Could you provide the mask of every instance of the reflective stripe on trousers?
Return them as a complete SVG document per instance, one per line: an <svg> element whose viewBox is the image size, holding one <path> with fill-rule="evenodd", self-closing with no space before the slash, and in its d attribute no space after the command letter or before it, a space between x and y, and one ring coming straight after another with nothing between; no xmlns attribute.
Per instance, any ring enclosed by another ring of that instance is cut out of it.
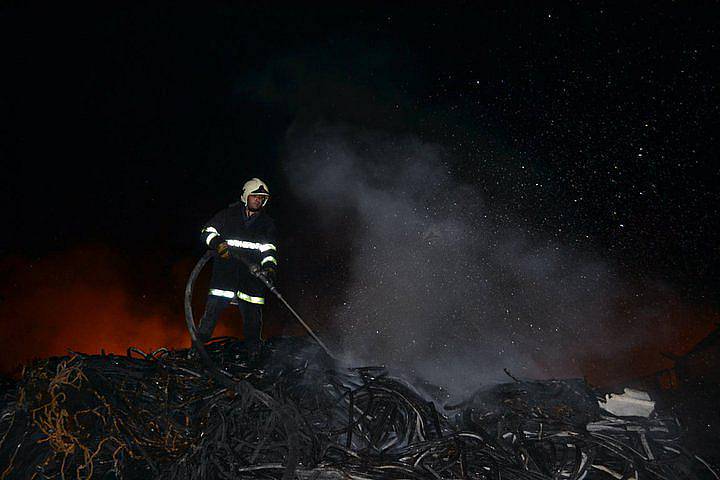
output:
<svg viewBox="0 0 720 480"><path fill-rule="evenodd" d="M212 295L231 299L235 297L236 296L235 292L226 290L216 289L210 289L209 294Z"/></svg>
<svg viewBox="0 0 720 480"><path fill-rule="evenodd" d="M242 292L238 291L236 296L240 299L250 303L257 304L261 305L265 303L265 301L264 297L257 297L248 295Z"/></svg>
<svg viewBox="0 0 720 480"><path fill-rule="evenodd" d="M250 303L263 305L265 302L264 297L259 297L251 296L239 291L235 293L231 291L218 289L210 289L209 293L212 295L226 298L231 299L235 298L236 296L240 299Z"/></svg>

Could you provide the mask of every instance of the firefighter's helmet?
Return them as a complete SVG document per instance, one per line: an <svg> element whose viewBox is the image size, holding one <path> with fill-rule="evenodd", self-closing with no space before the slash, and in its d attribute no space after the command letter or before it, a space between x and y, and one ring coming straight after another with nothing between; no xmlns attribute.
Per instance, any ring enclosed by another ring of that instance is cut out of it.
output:
<svg viewBox="0 0 720 480"><path fill-rule="evenodd" d="M266 204L270 196L269 190L266 184L261 180L257 178L252 178L245 183L242 190L241 201L242 199L243 204L247 205L248 195L260 195L265 197L263 202L263 206Z"/></svg>

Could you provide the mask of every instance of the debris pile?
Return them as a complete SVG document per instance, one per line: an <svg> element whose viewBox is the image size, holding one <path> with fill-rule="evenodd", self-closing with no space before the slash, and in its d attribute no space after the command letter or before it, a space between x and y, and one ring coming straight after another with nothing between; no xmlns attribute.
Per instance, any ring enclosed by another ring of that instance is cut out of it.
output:
<svg viewBox="0 0 720 480"><path fill-rule="evenodd" d="M76 354L39 361L27 368L18 384L4 384L0 393L0 478L126 479L143 478L176 479L290 478L311 479L558 479L718 479L710 463L684 450L679 422L653 414L648 418L615 416L599 408L598 395L581 380L533 382L517 381L481 389L463 403L441 407L404 381L391 377L384 368L346 368L336 365L321 349L299 338L277 338L267 343L260 358L250 360L241 340L223 337L207 346L209 355L236 387L205 375L201 361L186 350L170 351L164 349L148 354L131 348L126 356Z"/></svg>

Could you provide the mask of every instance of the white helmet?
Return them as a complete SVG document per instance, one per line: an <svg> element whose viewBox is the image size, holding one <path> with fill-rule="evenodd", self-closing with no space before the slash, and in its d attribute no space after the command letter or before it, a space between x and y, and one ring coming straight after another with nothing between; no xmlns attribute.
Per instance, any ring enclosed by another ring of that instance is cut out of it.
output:
<svg viewBox="0 0 720 480"><path fill-rule="evenodd" d="M245 183L242 190L241 200L243 204L247 205L248 195L260 195L266 197L263 202L264 207L270 196L269 190L266 184L261 180L257 178L252 178Z"/></svg>

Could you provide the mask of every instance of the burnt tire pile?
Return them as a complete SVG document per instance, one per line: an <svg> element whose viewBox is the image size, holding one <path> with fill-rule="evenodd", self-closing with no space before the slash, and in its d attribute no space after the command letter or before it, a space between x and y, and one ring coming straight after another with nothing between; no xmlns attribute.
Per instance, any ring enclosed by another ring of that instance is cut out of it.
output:
<svg viewBox="0 0 720 480"><path fill-rule="evenodd" d="M205 375L201 361L185 350L145 353L132 348L126 356L76 354L39 361L26 368L21 381L0 384L0 479L133 479L137 478L178 479L291 478L308 479L520 479L524 480L637 479L718 479L712 465L683 448L682 429L675 418L619 418L599 410L596 394L582 381L513 382L482 389L461 404L442 407L381 368L344 368L336 365L322 350L300 338L277 338L267 343L260 358L249 359L241 341L225 337L207 345L207 351L234 386Z"/></svg>

